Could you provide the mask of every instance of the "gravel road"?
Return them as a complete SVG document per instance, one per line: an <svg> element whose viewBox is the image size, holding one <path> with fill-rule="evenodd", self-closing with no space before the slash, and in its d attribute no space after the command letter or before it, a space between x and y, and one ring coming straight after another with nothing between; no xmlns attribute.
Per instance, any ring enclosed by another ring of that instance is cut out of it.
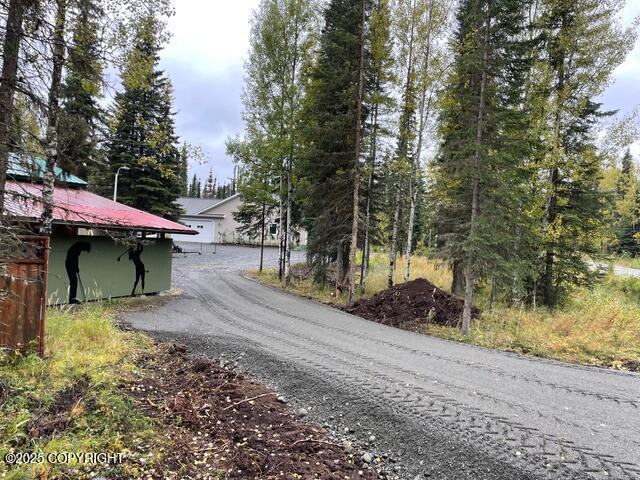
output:
<svg viewBox="0 0 640 480"><path fill-rule="evenodd" d="M458 344L381 325L261 285L240 275L242 269L256 267L259 249L219 246L214 255L208 247L202 256L177 257L174 263L174 285L185 293L156 309L129 314L131 324L162 339L169 339L190 345L195 351L226 358L274 387L298 408L308 410L309 417L358 442L376 454L384 454L400 478L467 479L640 479L640 375L571 365ZM267 250L266 265L273 265L278 252Z"/></svg>

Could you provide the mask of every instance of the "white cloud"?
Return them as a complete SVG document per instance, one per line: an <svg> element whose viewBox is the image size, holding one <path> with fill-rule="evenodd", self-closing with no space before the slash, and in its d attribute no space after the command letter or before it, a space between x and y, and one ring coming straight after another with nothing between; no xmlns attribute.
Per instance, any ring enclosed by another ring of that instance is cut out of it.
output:
<svg viewBox="0 0 640 480"><path fill-rule="evenodd" d="M162 54L163 59L183 62L190 65L194 70L205 73L215 73L224 70L233 64L241 63L246 56L249 43L249 21L252 10L258 6L258 0L176 0L176 13L169 21L168 27L173 36Z"/></svg>
<svg viewBox="0 0 640 480"><path fill-rule="evenodd" d="M241 109L241 97L243 77L243 62L247 55L249 44L249 21L253 11L258 5L259 0L176 0L176 13L167 23L172 36L169 43L161 53L161 65L173 82L174 88L177 132L183 140L203 148L209 160L205 165L192 165L190 175L195 172L201 177L207 177L210 167L219 179L225 179L232 175L232 161L226 156L224 143L226 138L242 131Z"/></svg>

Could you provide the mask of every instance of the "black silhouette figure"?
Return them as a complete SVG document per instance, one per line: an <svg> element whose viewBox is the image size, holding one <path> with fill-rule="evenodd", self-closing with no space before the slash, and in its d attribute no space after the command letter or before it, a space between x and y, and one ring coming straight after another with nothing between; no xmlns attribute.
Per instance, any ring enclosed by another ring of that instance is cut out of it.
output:
<svg viewBox="0 0 640 480"><path fill-rule="evenodd" d="M135 296L136 289L140 281L142 292L144 295L145 283L145 278L146 272L145 267L143 263L140 258L144 248L142 244L138 243L136 247L130 247L127 251L120 255L117 260L120 261L121 257L126 253L128 253L128 257L130 261L132 261L135 267L135 272L136 276L132 291L131 296Z"/></svg>
<svg viewBox="0 0 640 480"><path fill-rule="evenodd" d="M77 292L78 280L80 279L79 272L79 259L80 255L83 251L89 253L91 250L91 244L86 241L80 241L75 243L68 249L65 264L66 270L68 275L70 288L69 291L69 304L76 304L80 303L77 297ZM83 288L84 299L86 302L86 293Z"/></svg>

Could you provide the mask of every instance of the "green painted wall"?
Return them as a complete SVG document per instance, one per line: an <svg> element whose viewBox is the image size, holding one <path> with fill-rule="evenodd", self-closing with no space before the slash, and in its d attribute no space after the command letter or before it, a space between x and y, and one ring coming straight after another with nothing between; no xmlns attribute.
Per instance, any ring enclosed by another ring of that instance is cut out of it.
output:
<svg viewBox="0 0 640 480"><path fill-rule="evenodd" d="M78 242L88 242L91 246L90 252L81 251L78 258L79 278L76 297L81 301L95 299L127 296L131 295L136 276L136 268L124 245L116 244L110 237L88 236L72 236L54 235L51 241L47 296L50 304L68 303L70 279L65 265L69 249ZM145 286L144 293L155 293L170 289L172 260L171 249L171 239L149 239L144 241L140 260L144 266L145 276ZM140 280L136 290L137 295L142 293ZM120 262L116 259L123 253Z"/></svg>

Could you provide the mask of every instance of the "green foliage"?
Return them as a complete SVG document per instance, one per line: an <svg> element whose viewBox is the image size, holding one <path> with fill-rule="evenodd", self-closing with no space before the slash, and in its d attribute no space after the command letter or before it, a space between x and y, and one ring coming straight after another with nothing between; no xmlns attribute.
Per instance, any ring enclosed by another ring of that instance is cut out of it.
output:
<svg viewBox="0 0 640 480"><path fill-rule="evenodd" d="M213 172L211 169L210 171L202 191L202 198L213 199L211 198L216 198L217 189L215 176L213 176ZM225 197L220 197L223 198Z"/></svg>
<svg viewBox="0 0 640 480"><path fill-rule="evenodd" d="M297 196L299 177L298 169L301 152L301 123L300 114L305 91L304 73L309 68L312 48L315 42L315 15L312 2L308 0L262 0L252 20L249 60L245 66L246 83L243 97L245 130L243 139L228 139L227 152L243 170L238 189L243 195L243 207L237 218L245 233L258 234L265 219L264 211L272 218L278 204L277 217L286 218L286 199L290 196L292 207L292 227L299 224L299 201ZM235 193L235 185L218 187L222 196ZM287 177L291 179L291 192L287 191Z"/></svg>
<svg viewBox="0 0 640 480"><path fill-rule="evenodd" d="M131 400L120 391L120 385L135 373L133 358L137 351L151 348L150 339L141 335L122 332L114 327L112 321L113 309L101 304L94 304L74 311L53 309L48 312L46 339L47 352L44 361L34 354L22 356L0 354L0 384L5 396L0 404L0 455L4 456L9 450L41 452L45 455L50 452L121 452L126 455L137 442L150 442L157 434L154 422L136 409ZM0 475L9 473L9 478L76 478L81 475L94 476L97 472L94 466L43 463L20 466L5 472L6 464L0 464ZM109 466L109 473L128 477L127 466ZM33 434L41 429L47 430L47 425L57 425L54 432ZM93 469L93 474L89 475L87 468ZM74 475L71 469L78 469Z"/></svg>
<svg viewBox="0 0 640 480"><path fill-rule="evenodd" d="M308 259L315 266L318 278L323 278L329 262L341 257L343 273L347 269L353 211L354 172L358 165L356 161L356 130L361 128L368 113L366 108L362 108L362 118L356 118L358 95L360 57L362 49L360 34L363 3L369 13L370 3L359 0L332 0L325 11L325 23L321 38L317 61L310 75L310 83L304 113L304 142L306 153L301 166L305 187L304 218L308 234ZM369 96L368 90L364 91L364 99ZM369 59L369 51L365 50L365 58Z"/></svg>
<svg viewBox="0 0 640 480"><path fill-rule="evenodd" d="M180 148L179 155L180 153L178 169L177 173L179 184L180 196L188 196L189 192L188 172L189 156L189 150L187 144L183 144Z"/></svg>
<svg viewBox="0 0 640 480"><path fill-rule="evenodd" d="M490 2L469 0L461 3L458 12L458 27L454 47L456 54L454 67L440 104L440 130L442 141L439 154L433 169L434 183L430 193L433 202L435 229L438 235L438 255L455 267L465 264L471 258L476 279L481 280L490 277L506 284L515 274L521 276L527 271L530 255L526 250L535 229L526 211L531 205L529 186L533 173L527 161L531 156L531 143L525 133L531 128L528 112L522 108L521 100L524 92L526 74L530 65L527 53L530 47L524 39L525 21L521 2ZM474 228L471 228L472 194L476 180L479 185L479 206Z"/></svg>
<svg viewBox="0 0 640 480"><path fill-rule="evenodd" d="M178 139L175 134L172 89L170 82L158 68L160 44L155 35L158 19L148 18L140 23L136 41L127 58L127 63L122 73L124 91L116 93L110 128L111 132L107 145L108 170L101 172L104 178L100 186L110 188L115 171L121 166L127 166L131 169L119 178L119 201L137 208L171 219L177 219L181 209L175 202L181 192L181 179L184 175L180 152L177 146Z"/></svg>
<svg viewBox="0 0 640 480"><path fill-rule="evenodd" d="M574 2L547 0L535 25L542 33L542 49L539 63L547 73L535 87L541 99L540 106L547 112L545 116L547 127L540 130L543 146L539 153L536 165L541 174L542 184L538 187L544 194L543 208L538 213L543 232L538 254L540 258L533 281L532 293L540 296L546 305L552 306L560 302L572 286L592 283L594 279L585 260L597 256L599 251L597 241L605 236L607 200L599 190L602 160L596 148L594 137L596 122L606 114L594 100L608 84L612 70L622 61L635 41L633 27L625 31L619 27L618 15L622 5L619 1L582 0Z"/></svg>
<svg viewBox="0 0 640 480"><path fill-rule="evenodd" d="M67 73L61 89L61 101L62 107L57 127L58 143L58 151L57 162L59 167L82 178L88 178L90 173L96 170L99 159L98 143L102 133L104 114L99 104L101 94L103 69L100 52L102 47L98 34L104 15L100 3L95 0L79 0L76 5L77 12L73 21L72 43L68 50Z"/></svg>
<svg viewBox="0 0 640 480"><path fill-rule="evenodd" d="M191 183L189 184L187 196L189 197L196 198L201 198L202 193L201 190L201 184L199 179L195 173L194 174Z"/></svg>

